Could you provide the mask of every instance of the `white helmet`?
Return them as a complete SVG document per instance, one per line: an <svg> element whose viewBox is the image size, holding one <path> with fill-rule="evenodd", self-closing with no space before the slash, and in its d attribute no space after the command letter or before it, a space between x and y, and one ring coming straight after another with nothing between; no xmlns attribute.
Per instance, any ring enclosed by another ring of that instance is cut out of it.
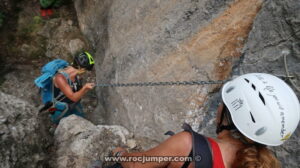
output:
<svg viewBox="0 0 300 168"><path fill-rule="evenodd" d="M243 135L256 142L267 145L274 146L280 145L291 136L297 127L300 117L300 111L299 100L291 88L282 80L272 75L261 73L253 73L249 74L246 74L226 83L222 89L222 100L229 110L233 122L236 127Z"/></svg>

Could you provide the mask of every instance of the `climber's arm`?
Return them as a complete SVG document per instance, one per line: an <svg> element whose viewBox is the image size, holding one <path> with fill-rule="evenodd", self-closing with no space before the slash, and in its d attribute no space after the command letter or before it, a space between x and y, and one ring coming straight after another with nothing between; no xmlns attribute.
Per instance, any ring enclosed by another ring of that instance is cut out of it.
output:
<svg viewBox="0 0 300 168"><path fill-rule="evenodd" d="M191 151L192 147L192 137L190 133L186 132L181 132L169 138L159 145L149 150L144 152L128 153L126 152L121 155L125 157L140 156L153 156L172 157L178 157L178 156L182 157L187 157ZM123 162L121 163L124 168L147 168L168 167L166 166L175 167L180 167L185 163L183 162L178 162L164 161L162 162L144 162L146 163L138 162Z"/></svg>
<svg viewBox="0 0 300 168"><path fill-rule="evenodd" d="M72 88L69 85L65 77L61 74L57 74L54 79L54 82L56 86L57 87L63 92L65 96L74 102L75 102L79 101L84 94L94 87L92 84L87 84L82 87L78 92L73 92Z"/></svg>

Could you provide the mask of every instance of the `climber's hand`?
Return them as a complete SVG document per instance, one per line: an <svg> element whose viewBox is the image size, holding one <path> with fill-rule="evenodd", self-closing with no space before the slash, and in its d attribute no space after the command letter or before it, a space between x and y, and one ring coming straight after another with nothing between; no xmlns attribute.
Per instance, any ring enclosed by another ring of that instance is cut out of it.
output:
<svg viewBox="0 0 300 168"><path fill-rule="evenodd" d="M119 147L115 148L112 152L112 155L117 157L121 156L125 153L127 153L127 150L123 148Z"/></svg>
<svg viewBox="0 0 300 168"><path fill-rule="evenodd" d="M87 83L84 85L84 89L89 90L93 89L95 86L95 84L93 83Z"/></svg>

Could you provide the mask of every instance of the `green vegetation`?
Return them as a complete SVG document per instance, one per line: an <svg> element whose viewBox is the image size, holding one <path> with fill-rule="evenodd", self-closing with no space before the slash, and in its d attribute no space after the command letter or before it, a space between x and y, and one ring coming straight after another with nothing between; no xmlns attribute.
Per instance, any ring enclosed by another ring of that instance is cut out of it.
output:
<svg viewBox="0 0 300 168"><path fill-rule="evenodd" d="M64 2L61 0L56 0L53 6L55 7L59 7L63 5Z"/></svg>
<svg viewBox="0 0 300 168"><path fill-rule="evenodd" d="M51 4L52 6L55 1L56 0L40 0L40 4L43 8L47 8L51 6Z"/></svg>
<svg viewBox="0 0 300 168"><path fill-rule="evenodd" d="M39 16L34 16L33 19L33 24L37 25L42 24L44 23L43 19Z"/></svg>
<svg viewBox="0 0 300 168"><path fill-rule="evenodd" d="M23 28L22 31L24 31L24 33L31 33L35 32L41 28L41 27L44 23L43 19L39 16L34 16L30 23L26 24Z"/></svg>
<svg viewBox="0 0 300 168"><path fill-rule="evenodd" d="M27 60L33 60L38 59L44 56L46 51L46 38L42 36L41 36L37 33L42 29L46 22L42 18L41 16L30 16L25 18L19 19L18 29L16 34L10 36L8 36L12 38L6 38L8 39L6 47L9 52L10 55L17 55L26 59Z"/></svg>
<svg viewBox="0 0 300 168"><path fill-rule="evenodd" d="M31 39L33 35L34 34L39 30L40 30L43 25L44 25L45 21L39 16L34 16L31 21L27 24L22 25L19 30L18 35L20 38L21 39L27 41L27 40L31 40Z"/></svg>
<svg viewBox="0 0 300 168"><path fill-rule="evenodd" d="M61 7L59 6L63 5L64 2L61 0L40 0L40 4L43 8L56 7Z"/></svg>

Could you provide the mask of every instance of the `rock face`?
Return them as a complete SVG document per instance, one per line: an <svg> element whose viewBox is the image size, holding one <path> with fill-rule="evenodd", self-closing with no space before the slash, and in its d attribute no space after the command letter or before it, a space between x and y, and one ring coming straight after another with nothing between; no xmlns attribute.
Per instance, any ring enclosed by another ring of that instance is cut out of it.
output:
<svg viewBox="0 0 300 168"><path fill-rule="evenodd" d="M286 76L286 71L284 65L284 55L287 55L287 68L291 76L294 76L293 82L299 89L300 83L300 8L300 4L298 0L289 0L285 1L275 0L265 2L261 11L258 15L255 21L244 49L244 55L238 67L234 69L235 74L254 72L262 72L269 73L281 76ZM283 146L274 148L276 154L283 164L283 167L299 167L300 157L299 159L300 149L299 147L300 143L299 139L300 137L300 125L293 136ZM298 91L298 98L300 94ZM295 87L292 88L296 91Z"/></svg>
<svg viewBox="0 0 300 168"><path fill-rule="evenodd" d="M34 69L30 66L26 65L22 66L15 66L15 70L3 76L5 80L1 85L0 91L1 91L7 94L12 95L21 99L25 100L37 108L41 103L41 99L39 93L38 94L39 91L37 87L35 87L33 82L35 78L39 75L40 75L40 70L36 69Z"/></svg>
<svg viewBox="0 0 300 168"><path fill-rule="evenodd" d="M74 0L80 29L85 38L77 28L77 22L66 6L56 11L63 17L51 19L44 22L35 14L39 13L38 1L21 1L18 6L27 6L17 14L12 12L16 5L12 1L0 0L0 10L6 14L13 13L19 19L2 28L9 31L11 25L17 25L11 32L0 37L1 49L0 58L17 55L12 62L16 71L5 76L6 81L2 84L0 90L5 90L5 94L0 91L0 168L31 167L86 167L96 160L102 160L113 147L126 145L132 148L138 144L132 139L134 134L145 149L166 138L163 133L169 130L179 131L182 123L189 122L195 130L214 137L214 121L216 108L220 100L219 90L221 85L126 88L112 88L96 89L99 100L97 110L87 117L95 123L116 124L124 126L115 126L95 125L84 119L74 116L63 119L55 132L55 155L50 155L47 150L52 142L46 127L49 117L40 118L35 107L29 104L38 105L38 94L32 90L33 80L39 73L39 69L33 70L32 64L39 66L28 57L38 57L47 61L41 54L51 58L61 58L68 59L79 50L88 48L87 38L96 54L97 83L176 81L205 80L220 80L229 79L233 76L251 72L265 72L284 77L288 68L295 86L299 89L300 69L300 0L271 0L267 1L257 0L188 0L184 1L144 0ZM300 157L300 126L295 133L282 147L272 148L284 167L299 167ZM83 104L89 106L90 112L93 107L94 98L84 100ZM284 54L287 58L287 69L284 64ZM0 75L3 64L4 61L0 61ZM50 159L46 157L51 157L50 166L46 161ZM14 39L11 46L8 39ZM17 98L26 99L29 103ZM12 38L15 32L17 38ZM23 65L17 67L18 62Z"/></svg>
<svg viewBox="0 0 300 168"><path fill-rule="evenodd" d="M15 4L15 2L14 1L6 0L0 0L0 12L5 12L6 13L11 11Z"/></svg>
<svg viewBox="0 0 300 168"><path fill-rule="evenodd" d="M108 126L100 125L96 126L87 120L83 119L83 118L72 115L72 116L62 119L60 123L55 132L55 142L57 150L56 153L57 158L55 158L54 167L63 168L81 168L90 166L94 161L100 160L104 161L104 156L108 156L109 153L112 149L121 145L126 145L128 139L132 137L132 134L128 132L126 128L119 126ZM133 140L129 140L128 142L130 146Z"/></svg>
<svg viewBox="0 0 300 168"><path fill-rule="evenodd" d="M300 4L298 0L289 0L285 1L273 0L263 2L258 0L244 0L230 1L206 0L176 1L146 0L142 2L137 0L105 0L101 1L83 0L74 0L81 31L89 40L96 51L96 70L98 83L172 81L197 80L219 80L228 79L232 76L252 72L266 72L281 76L285 74L282 54L286 54L288 69L294 78L295 85L299 85L300 21ZM164 137L162 133L168 130L178 130L182 122L189 122L198 131L213 135L215 127L213 123L217 104L220 100L220 94L214 93L219 91L220 85L207 86L128 88L120 88L98 89L98 97L102 98L99 103L97 112L106 120L108 124L120 123L138 136L147 137L161 141ZM299 148L299 127L295 135L282 147L273 149L286 167L297 167ZM297 154L291 157L291 153Z"/></svg>
<svg viewBox="0 0 300 168"><path fill-rule="evenodd" d="M0 168L19 168L23 167L34 168L48 165L43 161L46 157L44 151L45 147L51 143L51 140L47 139L46 133L42 131L43 126L39 123L37 114L37 110L26 102L19 99L13 96L8 95L0 92Z"/></svg>
<svg viewBox="0 0 300 168"><path fill-rule="evenodd" d="M250 33L249 37L244 50L245 54L239 69L244 73L253 72L257 71L270 73L282 76L286 75L284 65L284 59L283 55L287 55L287 64L289 72L295 77L295 82L299 81L300 77L298 72L300 72L300 41L299 43L300 35L300 6L299 1L295 0L281 1L274 0L264 4L264 6L257 18Z"/></svg>
<svg viewBox="0 0 300 168"><path fill-rule="evenodd" d="M0 3L0 15L4 14L5 18L4 23L0 31L2 36L0 36L0 48L1 52L0 56L1 62L1 70L5 65L7 69L13 69L8 64L14 65L17 64L25 65L23 64L35 65L39 62L45 63L52 59L57 58L71 60L73 55L78 52L84 50L90 50L90 48L79 30L73 4L72 1L65 1L63 6L58 9L53 9L53 14L51 19L45 20L40 14L40 5L39 0L29 1L12 1L2 0Z"/></svg>
<svg viewBox="0 0 300 168"><path fill-rule="evenodd" d="M200 1L142 1L123 0L109 1L87 1L77 0L75 2L80 28L97 49L97 83L110 82L168 81L201 80L213 80L226 79L231 71L232 60L237 59L250 30L255 17L261 6L261 1L257 0L223 1L210 0ZM120 123L137 135L159 140L164 138L163 133L169 130L179 130L182 123L186 121L192 124L194 128L198 128L199 124L203 119L207 110L205 104L208 98L208 94L217 88L215 86L170 87L128 88L104 89L98 91L99 97L104 97L100 102L104 109L103 117L111 124Z"/></svg>
<svg viewBox="0 0 300 168"><path fill-rule="evenodd" d="M53 19L48 21L45 25L38 33L40 35L48 39L47 42L46 51L45 55L50 58L59 58L67 60L71 60L70 58L76 54L80 51L89 49L88 48L88 47L83 36L81 35L80 31L73 21L70 19L66 19L56 18L58 19Z"/></svg>

